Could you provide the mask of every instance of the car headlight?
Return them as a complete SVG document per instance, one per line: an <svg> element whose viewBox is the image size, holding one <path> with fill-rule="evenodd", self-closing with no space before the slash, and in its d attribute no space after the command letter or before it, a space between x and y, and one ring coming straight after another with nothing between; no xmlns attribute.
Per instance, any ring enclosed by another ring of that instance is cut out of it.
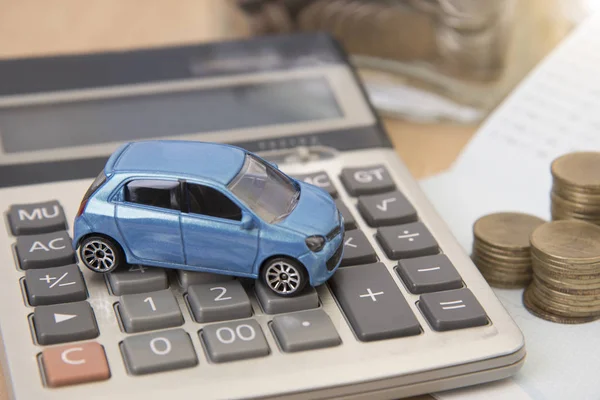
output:
<svg viewBox="0 0 600 400"><path fill-rule="evenodd" d="M322 236L318 235L314 235L306 238L305 242L307 246L311 251L316 252L321 251L325 245L326 241L326 239Z"/></svg>

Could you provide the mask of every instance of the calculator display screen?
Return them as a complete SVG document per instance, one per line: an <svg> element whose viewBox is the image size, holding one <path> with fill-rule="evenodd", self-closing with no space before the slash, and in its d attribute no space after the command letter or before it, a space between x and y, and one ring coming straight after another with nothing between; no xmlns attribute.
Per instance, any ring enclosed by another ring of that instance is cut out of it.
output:
<svg viewBox="0 0 600 400"><path fill-rule="evenodd" d="M150 138L237 129L339 118L344 116L326 79L317 77L219 87L117 97L0 108L0 131L2 147L5 153L13 153Z"/></svg>

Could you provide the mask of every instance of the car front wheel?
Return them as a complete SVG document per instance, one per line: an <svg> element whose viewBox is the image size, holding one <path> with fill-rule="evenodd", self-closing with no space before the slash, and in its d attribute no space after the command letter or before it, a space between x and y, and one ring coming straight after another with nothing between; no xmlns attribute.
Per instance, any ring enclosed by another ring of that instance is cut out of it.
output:
<svg viewBox="0 0 600 400"><path fill-rule="evenodd" d="M123 253L119 245L109 238L102 236L89 236L82 241L79 250L79 258L84 265L91 270L98 273L106 273L111 272L118 268L123 262Z"/></svg>
<svg viewBox="0 0 600 400"><path fill-rule="evenodd" d="M308 282L308 277L305 268L298 262L292 259L283 257L278 257L268 261L262 268L262 279L264 283L268 288L279 296L290 297L296 295L302 291Z"/></svg>

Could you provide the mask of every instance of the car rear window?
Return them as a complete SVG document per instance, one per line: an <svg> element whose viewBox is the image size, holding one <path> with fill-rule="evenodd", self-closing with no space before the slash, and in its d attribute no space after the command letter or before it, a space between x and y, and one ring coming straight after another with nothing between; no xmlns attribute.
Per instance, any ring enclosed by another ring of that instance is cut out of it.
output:
<svg viewBox="0 0 600 400"><path fill-rule="evenodd" d="M83 201L87 201L92 194L103 184L104 184L106 180L106 176L102 170L98 176L97 176L88 189L85 194L83 198Z"/></svg>

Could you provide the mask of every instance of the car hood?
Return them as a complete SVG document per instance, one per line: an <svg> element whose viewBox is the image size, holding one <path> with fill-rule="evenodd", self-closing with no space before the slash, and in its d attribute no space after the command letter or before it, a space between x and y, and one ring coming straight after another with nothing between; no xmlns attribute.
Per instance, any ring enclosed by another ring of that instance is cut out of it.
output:
<svg viewBox="0 0 600 400"><path fill-rule="evenodd" d="M316 235L327 235L339 222L338 211L334 201L328 193L317 187L303 182L297 181L300 187L300 195L298 203L292 212L285 218L276 224L285 228L298 232L307 236Z"/></svg>

